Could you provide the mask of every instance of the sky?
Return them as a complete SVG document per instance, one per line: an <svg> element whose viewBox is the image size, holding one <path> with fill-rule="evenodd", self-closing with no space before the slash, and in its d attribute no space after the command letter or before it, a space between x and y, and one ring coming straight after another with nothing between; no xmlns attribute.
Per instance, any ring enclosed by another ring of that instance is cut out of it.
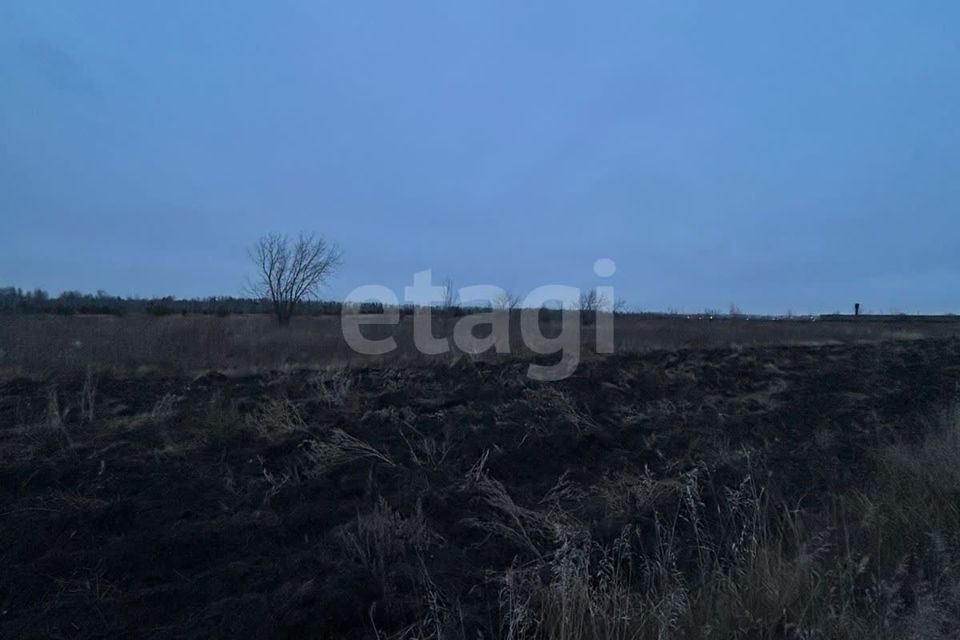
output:
<svg viewBox="0 0 960 640"><path fill-rule="evenodd" d="M960 4L953 1L578 1L167 2L6 0L0 4L0 286L184 297L240 294L252 271L246 248L267 232L313 231L341 245L345 262L324 295L339 299L359 285L378 284L402 293L421 269L459 285L492 284L521 294L540 285L610 286L634 309L691 311L731 306L755 313L844 312L857 302L874 312L960 313ZM592 270L601 257L615 261L616 274L601 280Z"/></svg>

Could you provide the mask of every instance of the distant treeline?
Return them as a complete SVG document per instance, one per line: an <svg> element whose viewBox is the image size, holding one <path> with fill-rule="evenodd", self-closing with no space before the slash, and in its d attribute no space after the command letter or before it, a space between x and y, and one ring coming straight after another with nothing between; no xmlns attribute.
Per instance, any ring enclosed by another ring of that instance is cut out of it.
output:
<svg viewBox="0 0 960 640"><path fill-rule="evenodd" d="M181 315L214 315L223 317L236 314L271 314L275 312L270 301L236 297L214 297L187 299L180 299L170 296L158 298L145 298L113 296L102 290L92 294L66 290L54 298L42 289L26 291L13 287L0 288L0 315L4 314L111 315L144 314L158 316ZM328 300L301 301L297 308L297 315L315 316L340 314L344 303ZM381 313L385 310L382 304L372 302L355 305L355 311L362 313ZM457 315L469 312L477 308L456 306L447 308L434 307L439 311ZM414 305L402 305L398 310L401 316L413 314L415 309Z"/></svg>
<svg viewBox="0 0 960 640"><path fill-rule="evenodd" d="M269 301L230 297L211 297L200 299L178 299L171 296L159 298L125 298L111 295L104 291L99 291L95 294L83 293L75 291L65 291L54 297L41 289L26 291L14 287L0 288L0 314L53 314L66 315L89 314L111 315L144 314L159 316L196 314L225 316L233 314L273 313ZM307 301L302 304L299 313L306 315L323 315L340 313L341 303L333 301Z"/></svg>
<svg viewBox="0 0 960 640"><path fill-rule="evenodd" d="M117 316L141 314L157 316L184 315L215 315L221 317L244 314L274 314L274 309L270 301L236 297L215 297L188 299L180 299L169 296L158 298L142 298L113 296L102 290L92 294L66 290L54 298L42 289L26 291L14 287L0 288L0 315L26 314L89 315L113 315ZM296 314L308 316L337 315L343 311L344 302L325 300L301 301ZM433 310L443 315L462 315L473 312L490 310L491 306L434 305ZM351 304L351 311L362 313L384 313L384 305L374 302ZM405 304L396 309L401 317L415 314L416 305ZM656 317L665 316L676 317L673 313L666 314L633 312L629 315ZM542 308L541 313L550 317L560 314L560 308ZM719 312L708 312L710 319L723 317ZM708 315L700 314L689 318L707 319ZM594 314L593 309L582 313ZM625 313L617 310L618 316Z"/></svg>
<svg viewBox="0 0 960 640"><path fill-rule="evenodd" d="M146 298L113 296L102 290L94 294L66 290L54 298L42 289L27 291L14 287L0 288L0 315L31 314L81 315L86 314L123 316L129 314L142 314L158 316L179 315L214 315L223 317L237 314L270 314L274 312L270 301L236 297L213 297L189 299L180 299L169 296L157 298ZM732 306L730 312L709 309L703 312L690 314L676 311L663 312L617 311L617 315L627 315L650 318L667 318L697 321L732 320L782 320L836 322L901 322L906 320L925 322L958 322L958 315L863 314L857 317L838 313L822 315L779 316L744 314ZM303 301L298 308L298 315L315 316L340 314L344 305L338 300ZM438 307L434 310L453 315L485 310L479 307ZM362 303L356 310L362 313L383 313L383 305L376 303ZM413 314L416 309L411 305L402 305L398 310L401 316ZM552 309L547 313L558 313L558 309Z"/></svg>

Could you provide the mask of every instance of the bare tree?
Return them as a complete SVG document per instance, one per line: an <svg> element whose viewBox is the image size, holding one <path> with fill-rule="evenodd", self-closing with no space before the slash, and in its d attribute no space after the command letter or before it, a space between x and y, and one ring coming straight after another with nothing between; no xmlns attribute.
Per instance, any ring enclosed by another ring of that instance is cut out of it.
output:
<svg viewBox="0 0 960 640"><path fill-rule="evenodd" d="M601 293L595 288L590 289L581 293L577 305L580 311L584 312L593 313L609 310L611 302L605 294Z"/></svg>
<svg viewBox="0 0 960 640"><path fill-rule="evenodd" d="M279 324L287 325L301 300L317 296L322 287L342 263L342 254L338 247L313 234L300 233L295 240L283 234L272 233L261 238L250 250L250 257L257 269L257 278L250 286L251 293L261 298L270 300Z"/></svg>
<svg viewBox="0 0 960 640"><path fill-rule="evenodd" d="M491 301L494 309L499 310L512 310L518 307L521 302L520 296L507 291L502 291Z"/></svg>
<svg viewBox="0 0 960 640"><path fill-rule="evenodd" d="M595 287L581 293L578 301L574 302L575 307L580 310L581 318L581 322L586 325L592 325L600 313L607 313L611 311L611 303L606 294L599 292Z"/></svg>

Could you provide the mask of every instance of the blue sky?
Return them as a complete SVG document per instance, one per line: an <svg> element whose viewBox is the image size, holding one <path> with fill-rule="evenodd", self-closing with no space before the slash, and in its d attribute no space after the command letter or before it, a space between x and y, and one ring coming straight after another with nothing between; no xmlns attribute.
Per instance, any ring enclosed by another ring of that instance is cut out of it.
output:
<svg viewBox="0 0 960 640"><path fill-rule="evenodd" d="M859 302L872 311L960 312L960 4L952 1L668 2L165 2L8 0L0 4L0 284L144 295L206 296L240 294L249 271L244 248L265 232L314 230L341 244L347 262L328 292L338 298L361 284L384 284L401 294L417 270L428 269L461 285L488 283L521 292L543 284L611 285L635 307L692 310L735 304L750 312L830 312ZM617 275L602 283L591 273L594 259L614 258Z"/></svg>

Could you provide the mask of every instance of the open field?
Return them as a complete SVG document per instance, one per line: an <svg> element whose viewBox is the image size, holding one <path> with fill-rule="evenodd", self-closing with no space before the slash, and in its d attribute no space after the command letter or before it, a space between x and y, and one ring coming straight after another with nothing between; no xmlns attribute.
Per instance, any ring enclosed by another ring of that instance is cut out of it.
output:
<svg viewBox="0 0 960 640"><path fill-rule="evenodd" d="M960 95L960 2L311 2L52 2L0 1L0 640L960 640Z"/></svg>
<svg viewBox="0 0 960 640"><path fill-rule="evenodd" d="M364 327L364 334L373 339L394 336L399 347L394 353L376 357L358 355L343 341L339 315L294 318L292 326L282 328L268 315L245 315L222 317L197 315L157 317L143 315L119 316L0 315L0 370L24 373L56 371L94 366L133 371L142 368L194 372L206 369L250 371L263 368L306 367L418 362L429 360L413 348L413 318L405 315L398 325ZM661 348L706 348L731 345L812 344L865 341L898 338L948 337L960 335L960 319L950 317L928 318L857 318L833 316L827 321L804 319L763 320L722 317L710 322L706 317L618 315L615 319L615 346L617 353L640 352ZM513 312L510 322L511 357L529 357L533 355L521 341L518 312ZM434 336L451 336L458 316L434 317ZM594 351L594 327L584 322L580 328L584 357ZM541 323L545 335L554 335L560 330L559 318L545 318ZM455 352L434 357L435 362L448 362L459 355ZM479 359L492 360L497 357L487 353Z"/></svg>
<svg viewBox="0 0 960 640"><path fill-rule="evenodd" d="M158 368L184 358L182 368L258 366L276 334L246 318L171 318L138 328L101 319L42 319L46 333L31 336L15 317L4 324L7 366L31 368L29 375L8 374L0 385L0 637L121 638L249 637L254 638L949 638L960 625L960 423L953 408L960 379L960 341L946 337L863 342L893 333L950 332L953 327L801 324L725 325L639 325L619 338L637 346L613 356L588 358L569 380L546 384L527 379L524 360L438 362L298 368L294 357L283 370L202 374L122 370L139 359ZM223 336L210 360L193 359L195 334ZM31 346L43 343L58 357L30 360ZM112 361L105 346L118 334L129 338ZM73 361L62 356L70 339L84 342ZM305 340L316 325L303 323L292 329ZM182 351L150 351L161 342Z"/></svg>

